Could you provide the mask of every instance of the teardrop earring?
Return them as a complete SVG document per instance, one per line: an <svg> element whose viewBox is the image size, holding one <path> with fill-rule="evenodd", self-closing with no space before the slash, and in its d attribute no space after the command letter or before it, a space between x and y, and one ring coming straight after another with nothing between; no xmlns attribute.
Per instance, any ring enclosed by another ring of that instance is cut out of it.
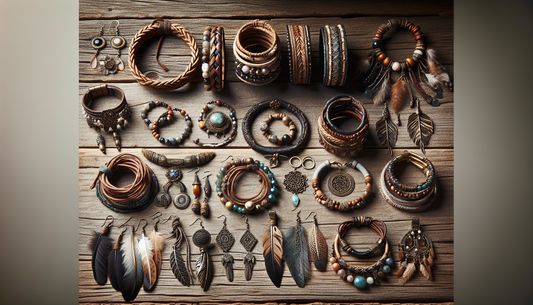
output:
<svg viewBox="0 0 533 305"><path fill-rule="evenodd" d="M91 40L91 46L96 50L95 54L91 60L90 62L90 66L93 70L98 68L98 57L100 49L104 48L106 44L106 40L102 38L104 26L100 20L97 24L101 26L100 29L99 34Z"/></svg>
<svg viewBox="0 0 533 305"><path fill-rule="evenodd" d="M117 62L116 66L119 71L123 71L125 67L124 63L123 62L120 57L121 56L121 52L120 50L125 47L126 43L126 41L124 37L120 36L118 27L119 25L119 21L117 20L113 20L115 21L112 21L111 25L116 21L117 24L115 28L115 35L111 40L110 42L111 46L117 50Z"/></svg>

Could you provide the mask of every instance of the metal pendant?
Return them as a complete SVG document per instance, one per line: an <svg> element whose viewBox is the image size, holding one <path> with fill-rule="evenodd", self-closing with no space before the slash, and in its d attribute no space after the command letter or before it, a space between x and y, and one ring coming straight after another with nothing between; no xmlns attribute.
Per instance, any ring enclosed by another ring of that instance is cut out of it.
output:
<svg viewBox="0 0 533 305"><path fill-rule="evenodd" d="M226 216L222 215L218 217L224 217L224 226L218 234L216 238L216 243L221 249L224 253L222 259L222 263L225 268L226 274L228 281L232 282L234 277L233 272L233 264L234 260L233 256L227 253L233 245L235 240L232 234L227 230L226 221Z"/></svg>
<svg viewBox="0 0 533 305"><path fill-rule="evenodd" d="M421 230L418 218L413 218L412 223L412 229L404 235L398 246L399 251L400 269L397 274L400 278L400 284L403 285L408 281L416 267L428 280L432 280L432 268L434 264L434 256L435 258L434 248L432 242Z"/></svg>
<svg viewBox="0 0 533 305"><path fill-rule="evenodd" d="M245 221L247 226L247 229L241 238L240 241L241 244L248 253L244 256L245 274L245 278L248 282L252 278L253 268L255 263L255 259L254 255L250 252L258 242L257 238L250 232L249 227L248 219L246 215L241 216L245 217Z"/></svg>
<svg viewBox="0 0 533 305"><path fill-rule="evenodd" d="M161 207L168 208L168 207L172 201L171 197L169 193L169 188L176 183L180 191L180 192L175 198L173 202L176 208L181 209L186 209L189 205L191 200L189 196L185 192L185 187L181 181L179 181L182 177L182 171L175 167L171 167L165 175L169 181L165 185L162 190L162 191L157 194L155 200L156 205Z"/></svg>
<svg viewBox="0 0 533 305"><path fill-rule="evenodd" d="M351 194L355 188L355 181L353 177L345 171L340 170L333 174L328 180L328 188L332 194L339 197L343 197L347 196Z"/></svg>

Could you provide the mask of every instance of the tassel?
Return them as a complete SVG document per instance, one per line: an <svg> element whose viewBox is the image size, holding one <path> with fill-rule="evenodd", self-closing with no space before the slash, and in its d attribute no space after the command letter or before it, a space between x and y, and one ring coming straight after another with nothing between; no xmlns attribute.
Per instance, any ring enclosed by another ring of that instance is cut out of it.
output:
<svg viewBox="0 0 533 305"><path fill-rule="evenodd" d="M123 277L124 275L123 259L123 255L120 247L121 239L122 235L125 230L117 237L112 250L109 254L108 259L108 269L109 279L112 286L116 291L121 291Z"/></svg>
<svg viewBox="0 0 533 305"><path fill-rule="evenodd" d="M147 237L146 238L143 231L142 236L138 243L140 252L141 253L142 261L144 275L143 290L148 291L154 286L157 275L157 271L153 257L153 249L154 249L153 245Z"/></svg>
<svg viewBox="0 0 533 305"><path fill-rule="evenodd" d="M105 226L100 233L93 231L93 235L90 240L89 247L92 251L92 258L91 265L93 272L93 276L97 284L101 285L105 285L107 281L108 273L108 258L109 254L112 249L112 243L110 239L107 235L109 232L109 226Z"/></svg>
<svg viewBox="0 0 533 305"><path fill-rule="evenodd" d="M179 218L177 218L173 221L172 226L173 230L171 234L171 238L176 238L176 241L171 252L170 259L170 263L173 273L178 281L183 285L189 287L191 284L192 274L190 256L190 248L189 243L180 222ZM180 246L183 241L185 241L186 247L186 260L185 262L179 250Z"/></svg>
<svg viewBox="0 0 533 305"><path fill-rule="evenodd" d="M436 52L434 49L431 48L426 50L426 57L428 72L436 77L437 80L449 89L449 90L453 92L453 85L450 80L449 76L446 69L438 62Z"/></svg>
<svg viewBox="0 0 533 305"><path fill-rule="evenodd" d="M415 266L414 262L412 262L408 264L403 274L399 279L399 285L405 285L409 280L416 270L416 266Z"/></svg>
<svg viewBox="0 0 533 305"><path fill-rule="evenodd" d="M276 212L272 210L269 213L269 218L270 230L263 237L263 254L265 261L265 266L269 277L274 285L279 288L281 284L283 273L282 259L283 255L283 239L282 235L280 231L276 225Z"/></svg>
<svg viewBox="0 0 533 305"><path fill-rule="evenodd" d="M373 101L374 105L379 105L383 103L388 95L389 95L390 89L390 74L388 70L384 74L381 84L380 88L375 95Z"/></svg>
<svg viewBox="0 0 533 305"><path fill-rule="evenodd" d="M291 227L286 230L283 246L283 256L290 272L298 287L303 288L306 282L309 278L310 272L308 252L308 245L305 236L304 229L300 224L300 219L299 215L300 211L297 212L297 222L295 227Z"/></svg>
<svg viewBox="0 0 533 305"><path fill-rule="evenodd" d="M405 76L402 71L402 76L401 76L399 81L398 81L392 86L391 101L391 105L393 109L396 113L400 112L404 106L405 101L407 94L406 88L406 84L404 80Z"/></svg>
<svg viewBox="0 0 533 305"><path fill-rule="evenodd" d="M328 246L324 237L321 231L319 230L316 217L316 212L314 218L314 223L313 227L308 236L309 253L311 257L311 261L313 261L315 266L318 271L324 271L326 270L328 254L327 255Z"/></svg>
<svg viewBox="0 0 533 305"><path fill-rule="evenodd" d="M134 233L132 229L131 237L129 241L122 241L121 249L123 256L123 262L124 274L122 282L122 296L126 302L132 302L137 296L143 283L144 274L143 273L142 260L138 243L134 237Z"/></svg>

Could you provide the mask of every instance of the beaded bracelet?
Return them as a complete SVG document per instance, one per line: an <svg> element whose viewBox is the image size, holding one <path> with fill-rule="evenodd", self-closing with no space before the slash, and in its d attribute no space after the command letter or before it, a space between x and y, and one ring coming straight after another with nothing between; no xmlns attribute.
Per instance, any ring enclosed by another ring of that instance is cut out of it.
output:
<svg viewBox="0 0 533 305"><path fill-rule="evenodd" d="M235 112L232 106L219 100L208 102L203 108L200 116L198 119L198 126L209 135L211 133L215 134L218 139L224 134L231 128L232 132L223 142L217 143L201 143L198 138L192 141L196 144L203 147L221 147L226 145L235 139L237 132L237 120ZM208 106L213 104L220 107L227 107L230 111L229 116L221 112L215 111L211 112L211 108Z"/></svg>
<svg viewBox="0 0 533 305"><path fill-rule="evenodd" d="M319 57L320 71L323 71L323 84L327 86L344 86L346 82L348 66L347 46L345 26L339 24L334 27L328 26L328 25L321 27L319 39Z"/></svg>
<svg viewBox="0 0 533 305"><path fill-rule="evenodd" d="M199 53L195 39L186 29L177 24L173 24L166 20L156 19L149 25L140 30L133 38L129 48L129 54L128 61L133 75L139 84L152 90L167 91L177 89L188 83L190 79L194 76L198 67ZM137 68L137 55L143 44L145 42L154 37L162 35L156 51L156 60L165 71L169 71L166 66L159 62L158 57L160 47L165 35L171 35L176 36L184 40L190 48L192 59L185 72L184 72L177 77L170 80L160 81L156 81L148 78Z"/></svg>
<svg viewBox="0 0 533 305"><path fill-rule="evenodd" d="M268 118L260 125L260 129L265 137L272 143L281 145L284 144L289 144L294 138L296 131L296 126L288 116L284 114L280 113L275 113L268 116ZM289 133L283 135L280 139L275 135L268 133L269 123L274 119L281 119L284 124L289 127Z"/></svg>
<svg viewBox="0 0 533 305"><path fill-rule="evenodd" d="M216 186L216 190L221 202L225 205L228 210L232 210L241 213L245 213L259 211L266 207L271 203L275 201L278 193L278 183L270 169L264 164L251 158L237 159L232 162L226 162L217 174ZM248 170L259 174L261 182L261 188L256 195L246 198L238 196L234 193L234 186L239 176Z"/></svg>
<svg viewBox="0 0 533 305"><path fill-rule="evenodd" d="M342 157L350 156L354 156L362 149L368 135L369 127L369 121L366 109L363 104L353 97L346 94L340 94L328 100L318 119L319 141L326 151ZM355 119L360 122L356 129L348 131L342 130L335 125L334 121L346 117Z"/></svg>
<svg viewBox="0 0 533 305"><path fill-rule="evenodd" d="M294 84L309 84L311 80L311 43L309 31L309 28L306 24L305 26L287 25L286 28L289 63L290 80Z"/></svg>
<svg viewBox="0 0 533 305"><path fill-rule="evenodd" d="M144 109L141 112L141 117L145 123L152 132L152 135L162 144L175 146L180 144L183 140L189 137L191 130L192 122L190 118L186 113L186 111L181 109L175 108L173 109L166 103L158 101L151 101L146 104ZM180 136L173 137L169 138L165 138L161 137L159 133L159 129L173 120L174 114L176 112L180 113L185 118L186 126L184 130ZM154 108L159 106L167 108L167 112L163 113L156 121L152 122L147 118L147 114Z"/></svg>
<svg viewBox="0 0 533 305"><path fill-rule="evenodd" d="M312 179L312 186L314 190L314 196L317 201L329 209L336 210L343 212L347 212L353 209L359 208L364 206L372 193L372 179L369 173L363 165L355 160L351 162L343 164L336 161L331 162L326 160L316 169ZM363 174L366 186L363 194L354 200L352 200L345 202L340 202L327 197L320 188L319 177L323 174L325 169L330 169L332 164L337 165L340 170L328 179L328 189L336 196L343 197L351 194L355 188L355 182L352 176L346 172L342 171L342 167L346 167L348 166L358 170Z"/></svg>
<svg viewBox="0 0 533 305"><path fill-rule="evenodd" d="M281 54L279 46L279 39L274 29L265 21L256 20L246 24L240 28L235 38L233 46L236 74L241 81L251 85L265 85L273 81L279 74L281 70L280 64L281 60ZM262 49L262 52L253 52L248 49Z"/></svg>
<svg viewBox="0 0 533 305"><path fill-rule="evenodd" d="M427 158L420 156L409 151L405 151L402 155L397 156L386 164L381 173L380 182L380 191L385 200L394 207L403 210L413 212L419 212L429 207L436 197L437 187L435 172L433 165ZM394 174L394 166L399 162L410 162L423 171L427 178L423 183L415 184L403 184L398 181Z"/></svg>
<svg viewBox="0 0 533 305"><path fill-rule="evenodd" d="M116 212L123 213L140 211L146 208L151 204L159 190L159 186L155 175L151 169L137 156L130 154L119 154L99 168L98 174L90 188L93 189L96 185L96 195L105 206ZM121 188L114 186L109 179L116 173L124 172L129 171L135 173L135 179L133 183Z"/></svg>
<svg viewBox="0 0 533 305"><path fill-rule="evenodd" d="M82 112L86 119L88 126L98 131L102 129L108 133L111 129L113 132L113 137L117 150L121 151L121 144L118 132L118 128L124 128L126 125L130 115L130 110L123 91L117 87L105 84L90 87L86 93L82 96ZM120 103L116 107L99 111L92 110L90 107L92 103L97 99L105 96L114 96L120 99ZM99 149L105 154L105 142L103 136L100 135L97 139L97 144L99 145Z"/></svg>
<svg viewBox="0 0 533 305"><path fill-rule="evenodd" d="M210 41L211 27L206 27L203 33L202 50L202 65L201 67L203 80L204 82L204 89L209 90L210 90L211 86L210 73L210 52L211 50L210 45Z"/></svg>
<svg viewBox="0 0 533 305"><path fill-rule="evenodd" d="M210 54L210 87L212 91L220 91L224 88L225 80L225 50L224 35L224 31L222 27L213 27L211 31L211 38L210 43L211 47Z"/></svg>
<svg viewBox="0 0 533 305"><path fill-rule="evenodd" d="M384 251L380 259L375 263L369 266L364 267L360 266L353 266L349 265L343 260L338 248L338 244L341 238L338 232L332 247L332 257L330 258L330 262L334 271L339 276L345 281L353 283L356 288L361 289L378 282L378 278L383 278L387 272L389 273L394 262L391 255L387 238L384 235L383 240L385 247ZM386 231L386 225L381 221L373 220L371 217L353 217L354 226L375 222L381 223ZM339 227L343 226L343 222Z"/></svg>
<svg viewBox="0 0 533 305"><path fill-rule="evenodd" d="M343 250L347 253L356 257L365 258L371 256L384 245L383 241L386 237L387 227L382 221L378 220L374 220L370 217L353 217L353 221L347 221L340 224L338 228L338 234L340 238L340 243ZM365 251L361 252L354 249L347 243L344 237L348 230L352 227L358 227L360 226L365 226L369 227L373 229L378 233L380 237L377 241L374 246Z"/></svg>
<svg viewBox="0 0 533 305"><path fill-rule="evenodd" d="M294 154L307 140L309 135L308 128L308 122L303 112L293 105L285 101L278 99L274 99L270 100L267 100L253 106L247 113L243 122L243 135L246 141L254 151L256 151L264 155L269 155L282 154L287 155ZM253 137L251 130L252 126L254 120L260 112L268 108L270 108L275 110L279 108L283 108L293 113L299 120L301 127L301 133L295 144L289 146L277 147L265 147L257 144Z"/></svg>

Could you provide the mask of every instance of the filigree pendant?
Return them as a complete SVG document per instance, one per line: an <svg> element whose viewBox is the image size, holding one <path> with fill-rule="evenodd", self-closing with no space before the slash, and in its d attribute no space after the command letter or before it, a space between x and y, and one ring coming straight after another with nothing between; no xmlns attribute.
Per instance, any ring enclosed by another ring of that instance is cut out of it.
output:
<svg viewBox="0 0 533 305"><path fill-rule="evenodd" d="M307 177L295 169L296 170L292 171L285 175L284 183L286 190L294 194L291 198L292 203L296 208L299 204L300 200L297 194L304 192L308 186Z"/></svg>

